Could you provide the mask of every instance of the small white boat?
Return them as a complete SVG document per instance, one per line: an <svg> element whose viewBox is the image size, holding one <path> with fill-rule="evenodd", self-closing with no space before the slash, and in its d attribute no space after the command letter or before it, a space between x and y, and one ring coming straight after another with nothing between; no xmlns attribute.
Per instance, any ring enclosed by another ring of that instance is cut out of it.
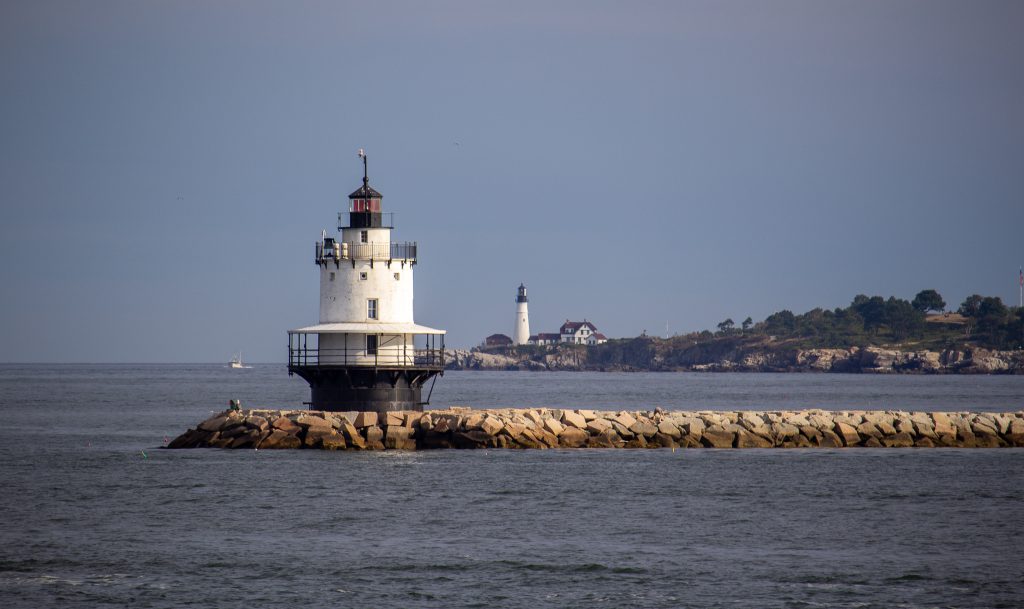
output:
<svg viewBox="0 0 1024 609"><path fill-rule="evenodd" d="M252 367L250 366L243 365L241 358L241 353L236 354L238 355L233 356L228 365L231 369L247 369Z"/></svg>

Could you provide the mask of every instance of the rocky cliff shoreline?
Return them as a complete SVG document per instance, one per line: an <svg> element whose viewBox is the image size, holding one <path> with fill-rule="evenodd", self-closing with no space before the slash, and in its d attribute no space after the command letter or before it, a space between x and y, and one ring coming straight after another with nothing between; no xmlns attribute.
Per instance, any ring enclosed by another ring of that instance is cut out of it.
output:
<svg viewBox="0 0 1024 609"><path fill-rule="evenodd" d="M330 450L409 450L455 448L741 448L944 447L972 448L1024 447L1024 412L1002 413L871 411L827 411L821 410L761 412L745 411L730 412L630 411L607 412L587 410L528 409L473 410L465 407L423 412L357 412L343 413L296 410L264 410L222 411L171 441L167 448L321 449Z"/></svg>
<svg viewBox="0 0 1024 609"><path fill-rule="evenodd" d="M1004 351L981 349L949 349L942 351L889 349L877 347L854 347L843 349L798 349L784 346L746 345L739 344L728 348L704 349L695 347L682 352L660 353L656 350L633 349L614 359L593 357L587 348L553 349L547 352L531 352L518 353L512 348L506 353L456 349L448 352L446 369L453 370L611 371L628 371L801 372L959 374L1024 374L1024 351Z"/></svg>

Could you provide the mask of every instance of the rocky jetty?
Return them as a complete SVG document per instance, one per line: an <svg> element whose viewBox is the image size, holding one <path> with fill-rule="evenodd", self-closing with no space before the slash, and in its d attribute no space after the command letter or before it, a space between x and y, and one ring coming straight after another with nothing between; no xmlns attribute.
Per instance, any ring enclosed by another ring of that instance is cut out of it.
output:
<svg viewBox="0 0 1024 609"><path fill-rule="evenodd" d="M529 409L473 410L465 407L423 412L394 412L390 413L265 410L223 411L171 441L167 448L220 448L362 450L407 450L449 448L722 448L899 447L1024 447L1024 411L1009 413L869 411L739 411L735 412L631 411L606 412L589 410Z"/></svg>

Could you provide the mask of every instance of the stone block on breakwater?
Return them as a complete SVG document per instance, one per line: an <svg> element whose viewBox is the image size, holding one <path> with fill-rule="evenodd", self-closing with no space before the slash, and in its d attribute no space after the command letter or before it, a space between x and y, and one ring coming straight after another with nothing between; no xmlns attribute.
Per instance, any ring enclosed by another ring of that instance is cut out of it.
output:
<svg viewBox="0 0 1024 609"><path fill-rule="evenodd" d="M330 413L313 411L265 410L225 411L214 415L171 441L167 448L191 448L204 447L274 449L311 448L329 450L408 450L446 448L714 448L887 447L896 448L923 447L1024 447L1024 411L1005 413L870 411L668 412L664 411L606 412L583 410L531 409L474 410L456 408L424 412L374 413Z"/></svg>

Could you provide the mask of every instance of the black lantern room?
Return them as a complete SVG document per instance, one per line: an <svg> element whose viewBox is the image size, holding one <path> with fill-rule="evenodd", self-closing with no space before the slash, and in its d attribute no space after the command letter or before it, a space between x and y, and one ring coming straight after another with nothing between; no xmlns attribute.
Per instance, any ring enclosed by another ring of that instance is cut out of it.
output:
<svg viewBox="0 0 1024 609"><path fill-rule="evenodd" d="M367 156L360 151L364 166L363 185L349 195L350 203L350 228L379 228L384 227L382 220L382 210L381 201L383 195L368 185Z"/></svg>

